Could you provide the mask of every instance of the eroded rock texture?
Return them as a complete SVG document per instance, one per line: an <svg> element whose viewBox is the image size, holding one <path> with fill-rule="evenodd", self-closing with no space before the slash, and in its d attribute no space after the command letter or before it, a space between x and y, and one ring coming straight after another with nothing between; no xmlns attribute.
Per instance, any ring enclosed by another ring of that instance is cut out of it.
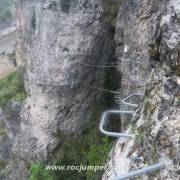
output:
<svg viewBox="0 0 180 180"><path fill-rule="evenodd" d="M67 134L75 134L80 133L84 125L88 119L89 113L85 113L90 107L91 102L93 102L95 93L88 87L91 85L95 85L97 81L101 81L100 76L95 74L99 73L95 70L82 65L82 63L97 63L102 60L103 40L102 24L100 20L103 11L101 3L97 1L90 1L86 2L82 1L59 1L33 2L29 3L25 1L22 5L26 7L26 8L21 7L23 12L23 16L25 24L22 28L24 32L24 37L26 52L27 63L26 67L27 71L25 82L29 96L26 102L24 110L25 121L22 126L25 130L29 124L32 128L31 131L34 137L38 138L39 143L42 144L49 141L51 134L57 130L62 131Z"/></svg>
<svg viewBox="0 0 180 180"><path fill-rule="evenodd" d="M10 161L6 169L10 179L25 180L28 175L28 167L32 161L47 160L54 150L62 142L57 142L54 136L57 132L72 135L80 134L86 126L91 115L91 108L100 94L92 86L102 86L104 74L103 69L92 68L86 64L97 64L112 63L111 51L109 44L111 44L113 35L108 34L104 22L104 11L102 2L98 0L47 0L43 1L37 0L19 0L17 6L18 27L17 52L18 66L25 68L25 85L28 96L23 105L19 132L10 155ZM165 161L168 166L162 171L141 177L139 179L178 179L179 173L178 169L179 153L179 116L180 96L179 92L180 80L180 44L179 40L180 32L180 0L123 0L118 14L115 33L116 53L122 77L120 99L133 92L145 93L144 98L137 112L137 116L128 128L129 133L136 133L136 139L119 139L115 145L110 157L109 168L105 173L102 179L112 179L117 175L161 161ZM121 170L113 170L112 165L119 166L120 162ZM9 142L9 137L3 143Z"/></svg>
<svg viewBox="0 0 180 180"><path fill-rule="evenodd" d="M151 21L146 21L145 15L150 14L152 10L152 2L149 2L149 5L147 6L148 2L129 0L127 1L123 1L120 7L117 19L115 39L116 43L116 52L120 67L120 71L122 72L121 93L122 98L133 92L143 92L145 88L144 88L148 80L149 76L149 56L147 51L149 42L151 37L152 29Z"/></svg>
<svg viewBox="0 0 180 180"><path fill-rule="evenodd" d="M103 29L103 6L100 0L65 0L27 1L18 1L17 18L18 16L18 40L17 53L19 60L19 65L25 67L26 71L25 78L25 84L28 95L23 107L21 114L22 121L21 124L21 131L13 148L13 152L11 153L12 159L8 168L12 171L10 178L15 178L24 180L27 176L26 166L31 162L39 160L46 160L58 144L55 137L55 133L62 133L70 135L76 135L81 133L85 128L88 122L93 104L101 94L91 86L101 86L103 82L103 69L99 70L85 65L86 64L102 64L111 60L109 55L111 50L106 42L106 30Z"/></svg>
<svg viewBox="0 0 180 180"><path fill-rule="evenodd" d="M166 179L170 180L179 179L179 150L180 122L180 79L179 75L180 59L180 0L163 0L159 1L151 0L144 0L136 1L130 0L123 2L119 12L119 16L117 22L117 33L116 38L118 43L117 48L118 56L122 63L123 58L121 53L123 49L118 47L125 47L124 43L129 44L128 47L135 47L128 52L129 56L136 57L141 63L137 70L138 76L143 73L145 74L141 77L149 77L149 80L147 84L144 98L138 110L137 116L127 130L129 133L133 133L137 135L135 140L123 139L118 140L110 155L109 167L105 173L102 179L112 179L117 175L126 174L131 171L140 168L159 162L163 162L167 167L163 170L139 177L139 179ZM123 86L127 87L125 91L128 89L139 90L134 82L129 79L136 70L136 66L132 66L132 70L122 70L123 79L126 79ZM149 64L150 72L145 67L145 72L142 66ZM120 166L119 170L114 166Z"/></svg>
<svg viewBox="0 0 180 180"><path fill-rule="evenodd" d="M3 110L1 108L0 111L0 171L1 169L0 175L0 179L4 179L5 177L5 167L8 163L8 161L10 158L10 153L15 142L15 139L18 134L20 131L20 122L21 120L20 115L21 107L22 107L21 103L13 102L14 101L10 102L9 102Z"/></svg>

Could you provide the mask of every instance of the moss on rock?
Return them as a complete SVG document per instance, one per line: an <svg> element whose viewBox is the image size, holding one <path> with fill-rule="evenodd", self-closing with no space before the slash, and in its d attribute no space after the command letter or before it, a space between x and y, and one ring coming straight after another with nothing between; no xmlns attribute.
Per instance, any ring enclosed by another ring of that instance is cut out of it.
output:
<svg viewBox="0 0 180 180"><path fill-rule="evenodd" d="M153 114L156 108L156 106L148 101L145 102L144 112L148 111L149 112L152 114Z"/></svg>
<svg viewBox="0 0 180 180"><path fill-rule="evenodd" d="M180 76L180 65L177 65L174 69L176 75L179 76Z"/></svg>

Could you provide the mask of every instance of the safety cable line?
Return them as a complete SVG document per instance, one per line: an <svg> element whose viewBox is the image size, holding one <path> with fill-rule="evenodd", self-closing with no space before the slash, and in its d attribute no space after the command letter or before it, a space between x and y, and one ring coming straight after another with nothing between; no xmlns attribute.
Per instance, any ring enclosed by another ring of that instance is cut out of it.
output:
<svg viewBox="0 0 180 180"><path fill-rule="evenodd" d="M104 91L115 94L120 94L120 92L116 91L109 90L107 89L101 88L94 86L88 86L98 90Z"/></svg>
<svg viewBox="0 0 180 180"><path fill-rule="evenodd" d="M91 67L104 68L115 68L119 66L117 65L99 65L93 64L83 63L79 63L82 65Z"/></svg>
<svg viewBox="0 0 180 180"><path fill-rule="evenodd" d="M95 89L106 92L113 94L120 94L120 92L119 91L115 91L103 88L102 88L95 86L89 85L85 85L85 87L87 87ZM46 86L59 87L63 85L61 85L55 84L57 85L53 84L55 85L48 83L42 83L36 82L38 83L32 82L30 83L35 85L39 86L37 85L42 86ZM88 82L83 81L86 83Z"/></svg>

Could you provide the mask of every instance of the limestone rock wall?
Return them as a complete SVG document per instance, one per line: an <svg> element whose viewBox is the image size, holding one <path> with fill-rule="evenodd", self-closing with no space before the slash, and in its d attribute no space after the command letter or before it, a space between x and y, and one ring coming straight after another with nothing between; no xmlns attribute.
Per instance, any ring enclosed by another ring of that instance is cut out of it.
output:
<svg viewBox="0 0 180 180"><path fill-rule="evenodd" d="M103 11L101 1L65 1L33 1L32 2L24 1L20 4L20 27L26 59L26 68L25 83L28 95L22 114L24 120L22 124L22 131L30 128L33 135L41 145L47 144L50 140L51 134L60 130L66 134L77 134L81 132L86 124L89 116L91 103L96 99L96 91L92 91L89 85L95 85L103 81L103 71L99 72L95 69L87 67L82 63L97 64L104 61L103 57L104 43L102 28L103 25L101 20Z"/></svg>
<svg viewBox="0 0 180 180"><path fill-rule="evenodd" d="M11 172L9 178L26 179L28 171L26 167L32 162L39 160L46 160L53 151L61 142L56 141L55 134L60 133L71 135L79 135L86 127L90 117L93 104L98 98L102 94L91 86L96 86L101 87L104 80L104 70L90 67L84 64L101 64L111 62L111 50L106 41L107 33L104 29L103 18L104 13L102 1L96 0L50 0L42 1L34 0L30 1L24 0L18 1L17 8L18 25L17 54L19 58L19 66L25 67L25 85L28 96L24 103L21 113L21 129L11 154L11 160L8 167Z"/></svg>
<svg viewBox="0 0 180 180"><path fill-rule="evenodd" d="M112 179L118 175L126 174L131 171L159 162L164 162L167 167L163 170L159 171L137 178L140 179L166 179L170 180L179 179L178 163L179 159L180 113L180 106L179 102L180 94L180 80L179 76L180 58L180 22L180 0L163 0L159 1L149 0L142 0L138 1L130 0L128 1L123 1L122 5L119 11L119 15L117 21L116 33L117 49L118 56L120 61L123 81L122 82L122 96L127 92L137 91L139 89L136 85L135 80L136 80L135 71L138 76L149 80L142 84L145 90L144 98L137 112L137 117L130 122L126 131L137 135L135 139L119 139L114 146L110 154L110 159L107 170L104 174L103 179ZM135 57L135 60L141 61L140 66L125 66L123 60L125 55L128 57ZM132 76L134 80L130 80ZM115 166L120 167L119 170ZM142 68L144 66L147 68Z"/></svg>

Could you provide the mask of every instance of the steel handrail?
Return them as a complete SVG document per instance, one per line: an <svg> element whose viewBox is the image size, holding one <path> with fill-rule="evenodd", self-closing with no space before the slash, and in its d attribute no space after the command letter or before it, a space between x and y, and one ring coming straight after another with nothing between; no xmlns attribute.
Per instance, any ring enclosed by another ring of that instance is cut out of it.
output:
<svg viewBox="0 0 180 180"><path fill-rule="evenodd" d="M133 93L131 94L125 98L121 101L122 103L128 106L137 107L140 105L138 104L136 104L128 102L126 101L129 100L131 97L136 96L144 96L144 94L138 93Z"/></svg>
<svg viewBox="0 0 180 180"><path fill-rule="evenodd" d="M111 114L130 114L132 115L136 112L134 111L126 111L112 110L108 110L104 112L101 117L101 120L99 128L102 133L108 136L115 137L126 137L133 138L134 136L133 134L121 133L113 132L104 130L104 127L108 118L108 115Z"/></svg>
<svg viewBox="0 0 180 180"><path fill-rule="evenodd" d="M158 170L165 168L165 164L163 163L158 163L154 164L150 166L136 170L130 172L124 175L118 176L113 180L123 180L131 178L138 176L140 176L144 174L145 174Z"/></svg>

